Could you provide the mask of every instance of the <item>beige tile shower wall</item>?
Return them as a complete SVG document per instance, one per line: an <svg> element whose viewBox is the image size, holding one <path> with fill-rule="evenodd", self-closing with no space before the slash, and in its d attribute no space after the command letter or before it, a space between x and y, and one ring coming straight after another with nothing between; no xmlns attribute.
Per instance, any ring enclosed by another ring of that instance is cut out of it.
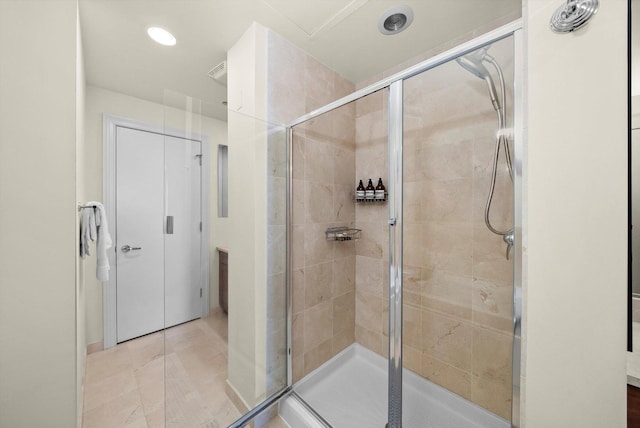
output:
<svg viewBox="0 0 640 428"><path fill-rule="evenodd" d="M362 230L362 239L356 242L356 318L355 337L357 342L382 355L387 356L388 342L388 229L387 223L388 209L387 203L357 203L356 208L356 227ZM356 180L362 179L365 186L370 177L377 185L377 179L382 177L383 183L388 184L387 103L388 90L383 90L356 101Z"/></svg>
<svg viewBox="0 0 640 428"><path fill-rule="evenodd" d="M404 122L404 282L404 366L507 419L510 415L511 383L511 335L512 263L505 258L506 247L501 238L490 233L484 224L484 205L488 193L497 122L484 82L465 71L454 62L405 81ZM355 222L363 231L363 240L356 242L357 264L356 287L356 341L386 357L388 342L387 264L388 238L386 206L357 205ZM356 137L356 178L384 178L388 171L386 131L386 93L378 93L357 102ZM500 229L508 229L512 223L511 182L502 157L490 219ZM504 69L508 82L512 81L511 42L504 41L489 50Z"/></svg>
<svg viewBox="0 0 640 428"><path fill-rule="evenodd" d="M355 210L352 196L354 177L355 158L353 106L347 106L315 120L300 129L294 130L293 193L294 204L293 223L293 356L294 381L299 379L354 342L355 309L355 242L328 242L325 237L326 228L337 226L353 226L355 222Z"/></svg>
<svg viewBox="0 0 640 428"><path fill-rule="evenodd" d="M352 199L355 176L355 105L349 105L299 126L294 130L293 149L293 228L292 232L293 282L293 324L292 345L294 382L298 380L354 342L355 308L355 246L353 242L326 242L325 229L338 225L355 225L355 208ZM274 33L269 34L269 120L284 125L303 114L355 91L354 85ZM270 174L270 192L276 195L284 194L285 164L278 161L284 157L277 144L269 147ZM270 220L270 229L275 230L284 224L284 216L277 215ZM284 335L275 340L287 339Z"/></svg>

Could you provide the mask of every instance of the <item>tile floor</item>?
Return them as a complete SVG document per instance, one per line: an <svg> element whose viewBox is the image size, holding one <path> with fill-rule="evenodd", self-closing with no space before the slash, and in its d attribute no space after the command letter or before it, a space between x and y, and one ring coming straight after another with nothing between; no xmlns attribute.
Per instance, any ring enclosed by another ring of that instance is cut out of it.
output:
<svg viewBox="0 0 640 428"><path fill-rule="evenodd" d="M153 428L157 427L186 428L194 427L213 428L226 427L242 415L224 392L227 375L227 317L218 307L209 317L197 320L120 344L110 349L88 355L86 366L84 390L83 428ZM271 428L287 427L277 416L266 427Z"/></svg>

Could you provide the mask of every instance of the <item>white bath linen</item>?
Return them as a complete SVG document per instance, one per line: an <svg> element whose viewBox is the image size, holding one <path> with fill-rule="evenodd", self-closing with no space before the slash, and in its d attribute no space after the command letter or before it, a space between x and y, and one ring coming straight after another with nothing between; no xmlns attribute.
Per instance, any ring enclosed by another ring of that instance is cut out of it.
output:
<svg viewBox="0 0 640 428"><path fill-rule="evenodd" d="M110 267L107 254L107 250L112 247L112 239L109 232L106 213L103 205L99 202L92 201L89 204L94 206L95 221L97 230L96 251L97 260L96 275L100 281L108 281Z"/></svg>
<svg viewBox="0 0 640 428"><path fill-rule="evenodd" d="M109 232L105 208L100 202L93 201L86 204L89 208L83 209L81 221L81 233L80 252L81 256L90 255L89 250L89 240L96 242L96 255L97 259L96 268L96 276L99 281L108 281L110 267L107 254L107 250L112 247L112 239Z"/></svg>
<svg viewBox="0 0 640 428"><path fill-rule="evenodd" d="M80 256L83 258L90 255L90 248L89 241L95 241L97 237L97 233L95 221L94 208L92 207L82 208L81 214L80 227Z"/></svg>

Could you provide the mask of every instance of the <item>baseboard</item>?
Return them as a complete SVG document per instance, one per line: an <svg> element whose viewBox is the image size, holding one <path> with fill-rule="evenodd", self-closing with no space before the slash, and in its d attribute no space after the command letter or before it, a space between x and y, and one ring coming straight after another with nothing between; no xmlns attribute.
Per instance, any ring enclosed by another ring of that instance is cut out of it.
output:
<svg viewBox="0 0 640 428"><path fill-rule="evenodd" d="M87 355L104 350L104 343L101 339L101 341L95 342L87 345Z"/></svg>
<svg viewBox="0 0 640 428"><path fill-rule="evenodd" d="M249 412L250 408L233 386L232 386L227 378L225 388L225 392L229 398L241 414L245 414Z"/></svg>
<svg viewBox="0 0 640 428"><path fill-rule="evenodd" d="M77 396L76 411L77 409L77 427L83 427L84 407L84 390L86 375L86 362L88 350L86 348L81 362L82 366L80 373L81 373L80 388L79 394Z"/></svg>

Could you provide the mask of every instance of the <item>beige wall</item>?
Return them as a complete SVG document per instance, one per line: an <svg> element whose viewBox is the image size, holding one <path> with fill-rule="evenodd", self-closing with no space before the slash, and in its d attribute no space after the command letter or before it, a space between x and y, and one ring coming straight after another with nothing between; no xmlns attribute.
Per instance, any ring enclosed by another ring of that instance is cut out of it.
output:
<svg viewBox="0 0 640 428"><path fill-rule="evenodd" d="M74 427L77 419L76 312L76 207L76 91L77 1L44 1L0 1L0 8L0 177L0 328L0 427Z"/></svg>
<svg viewBox="0 0 640 428"><path fill-rule="evenodd" d="M601 2L598 13L587 26L573 34L558 35L549 31L549 18L560 4L552 0L528 0L524 8L526 71L526 184L524 258L525 271L524 344L522 383L523 403L523 427L624 427L626 423L625 374L626 339L627 181L627 121L626 38L627 2L620 0Z"/></svg>
<svg viewBox="0 0 640 428"><path fill-rule="evenodd" d="M86 322L86 284L84 278L84 270L80 258L76 258L76 379L76 383L78 422L81 423L83 408L83 390L87 345ZM85 123L84 119L85 109L85 89L86 83L85 78L81 36L80 20L78 15L77 24L76 75L76 160L84 158L84 133ZM83 162L76 161L76 200L85 200L84 192L85 171ZM80 213L76 218L76 242L79 242Z"/></svg>
<svg viewBox="0 0 640 428"><path fill-rule="evenodd" d="M165 126L172 129L186 130L186 112L181 110L89 85L86 89L86 141L83 151L82 161L84 172L82 186L84 190L83 200L103 200L102 168L103 156L103 114L109 114L139 121L160 127ZM216 246L226 246L228 242L228 218L217 218L217 144L227 144L226 123L215 119L193 114L190 131L194 133L208 136L211 147L211 156L210 186L211 190L210 207L211 211L210 262L210 302L217 307L218 283ZM87 257L82 263L86 284L87 316L87 344L103 341L103 317L102 284L95 277L95 257ZM193 111L198 111L197 101Z"/></svg>
<svg viewBox="0 0 640 428"><path fill-rule="evenodd" d="M266 322L265 308L266 256L266 183L267 136L266 115L266 63L267 41L266 29L254 23L228 52L228 135L233 144L229 149L229 227L232 239L229 243L229 255L228 382L249 408L258 403L265 390L264 379L265 335L260 333Z"/></svg>

